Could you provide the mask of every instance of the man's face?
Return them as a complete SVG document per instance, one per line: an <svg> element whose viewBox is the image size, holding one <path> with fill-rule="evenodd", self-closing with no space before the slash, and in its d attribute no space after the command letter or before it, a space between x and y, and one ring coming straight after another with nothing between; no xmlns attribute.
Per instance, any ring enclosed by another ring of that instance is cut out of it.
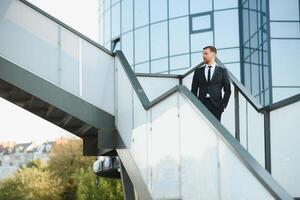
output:
<svg viewBox="0 0 300 200"><path fill-rule="evenodd" d="M203 62L207 64L208 63L214 60L215 58L215 53L213 52L208 48L206 49L204 49L203 52Z"/></svg>

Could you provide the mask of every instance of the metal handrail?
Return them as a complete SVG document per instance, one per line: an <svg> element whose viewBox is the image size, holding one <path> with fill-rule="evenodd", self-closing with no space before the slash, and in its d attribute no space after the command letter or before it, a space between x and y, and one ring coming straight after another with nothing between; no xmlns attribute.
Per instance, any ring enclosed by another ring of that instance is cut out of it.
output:
<svg viewBox="0 0 300 200"><path fill-rule="evenodd" d="M178 85L170 89L169 90L150 102L148 98L138 80L136 76L125 57L122 51L116 51L116 55L120 60L122 66L134 90L145 110L147 110L154 106L166 98L175 93L178 92L185 96L209 121L214 127L218 130L217 133L222 140L228 145L249 170L258 180L270 193L276 199L288 199L293 200L290 196L274 179L270 174L263 169L260 165L242 146L237 140L233 138L230 132L224 127L194 95L189 90L186 86Z"/></svg>

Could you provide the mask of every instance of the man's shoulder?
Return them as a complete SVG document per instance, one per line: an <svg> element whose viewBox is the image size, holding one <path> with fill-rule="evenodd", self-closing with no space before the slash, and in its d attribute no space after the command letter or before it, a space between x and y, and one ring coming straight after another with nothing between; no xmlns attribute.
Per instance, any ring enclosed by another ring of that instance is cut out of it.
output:
<svg viewBox="0 0 300 200"><path fill-rule="evenodd" d="M201 65L201 66L196 67L195 71L200 71L204 69L205 67L205 65Z"/></svg>
<svg viewBox="0 0 300 200"><path fill-rule="evenodd" d="M220 69L220 71L225 72L229 71L226 69L228 68L222 67L224 66L217 65L218 69Z"/></svg>

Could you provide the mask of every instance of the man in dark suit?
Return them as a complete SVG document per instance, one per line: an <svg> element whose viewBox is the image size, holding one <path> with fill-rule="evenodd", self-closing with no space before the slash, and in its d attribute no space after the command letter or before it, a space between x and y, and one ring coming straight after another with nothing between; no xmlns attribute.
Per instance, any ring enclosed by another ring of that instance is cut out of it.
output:
<svg viewBox="0 0 300 200"><path fill-rule="evenodd" d="M228 74L227 69L224 68L217 65L215 61L217 51L215 47L211 46L203 47L203 61L205 64L204 66L196 69L194 73L191 90L194 95L204 104L219 121L221 120L221 116L228 103L231 93L231 89L230 82ZM222 98L222 88L224 90L224 94Z"/></svg>

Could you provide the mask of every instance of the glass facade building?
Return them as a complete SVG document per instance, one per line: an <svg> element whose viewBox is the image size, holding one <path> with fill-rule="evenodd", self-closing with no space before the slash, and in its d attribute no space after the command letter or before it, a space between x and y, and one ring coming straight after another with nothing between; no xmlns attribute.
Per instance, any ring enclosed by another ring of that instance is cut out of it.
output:
<svg viewBox="0 0 300 200"><path fill-rule="evenodd" d="M269 104L271 100L271 93L270 86L271 84L269 59L270 47L270 41L268 36L269 32L268 19L268 11L267 0L246 0L241 3L241 14L240 12L241 22L240 30L241 34L241 67L242 75L241 73L242 82L250 89L252 94L259 99L261 103L265 104Z"/></svg>
<svg viewBox="0 0 300 200"><path fill-rule="evenodd" d="M270 40L271 52L270 57L272 76L272 85L273 101L275 102L282 99L295 94L300 93L300 32L300 0L289 0L285 1L275 0L270 0L269 6L270 26Z"/></svg>
<svg viewBox="0 0 300 200"><path fill-rule="evenodd" d="M136 73L181 74L202 61L202 47L209 45L217 46L219 59L226 65L228 69L250 89L252 93L262 104L267 105L298 93L300 89L300 80L297 76L300 71L297 55L300 51L300 41L299 0L289 0L285 1L275 0L156 0L99 0L99 20L100 28L99 42L109 49L121 49Z"/></svg>

